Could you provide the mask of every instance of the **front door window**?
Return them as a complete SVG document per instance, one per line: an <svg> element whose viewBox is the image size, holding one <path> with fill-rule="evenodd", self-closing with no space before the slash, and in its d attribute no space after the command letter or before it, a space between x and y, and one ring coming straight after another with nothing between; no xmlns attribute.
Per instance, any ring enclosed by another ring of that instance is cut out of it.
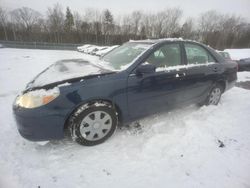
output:
<svg viewBox="0 0 250 188"><path fill-rule="evenodd" d="M162 71L168 67L177 66L181 64L181 52L179 44L165 44L152 53L147 59L144 63L145 64L152 64L156 66L156 70L157 72Z"/></svg>

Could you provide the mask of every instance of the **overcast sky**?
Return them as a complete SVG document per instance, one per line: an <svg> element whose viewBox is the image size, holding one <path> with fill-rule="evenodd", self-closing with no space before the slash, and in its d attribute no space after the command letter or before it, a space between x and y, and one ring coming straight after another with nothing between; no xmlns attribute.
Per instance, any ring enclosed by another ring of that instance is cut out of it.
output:
<svg viewBox="0 0 250 188"><path fill-rule="evenodd" d="M158 11L162 10L167 7L177 7L181 8L184 12L184 17L198 17L199 14L205 11L213 9L218 11L222 13L227 13L232 14L239 15L245 18L250 22L250 0L187 0L0 0L0 5L6 8L11 9L19 8L24 6L32 8L44 14L46 13L47 7L51 7L58 2L65 8L69 6L73 12L74 11L82 12L87 8L95 8L100 10L108 8L116 15L132 12L134 10L141 10L146 12L150 11L151 12Z"/></svg>

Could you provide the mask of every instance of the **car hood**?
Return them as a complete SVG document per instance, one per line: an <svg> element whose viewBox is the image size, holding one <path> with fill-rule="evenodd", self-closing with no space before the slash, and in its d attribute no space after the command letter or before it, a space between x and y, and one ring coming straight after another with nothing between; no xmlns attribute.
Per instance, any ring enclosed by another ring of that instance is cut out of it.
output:
<svg viewBox="0 0 250 188"><path fill-rule="evenodd" d="M83 79L87 77L91 77L100 76L100 75L113 73L115 72L104 68L99 65L99 61L98 64L92 61L93 62L81 59L68 59L66 60L62 60L55 63L50 66L43 71L39 74L27 85L26 89L41 88L43 88L47 86L54 86L68 82L71 82Z"/></svg>

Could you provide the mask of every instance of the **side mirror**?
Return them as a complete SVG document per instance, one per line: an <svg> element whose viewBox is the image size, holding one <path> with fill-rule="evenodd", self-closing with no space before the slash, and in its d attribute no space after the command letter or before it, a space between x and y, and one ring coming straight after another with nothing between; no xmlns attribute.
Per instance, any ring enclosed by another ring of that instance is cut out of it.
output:
<svg viewBox="0 0 250 188"><path fill-rule="evenodd" d="M150 64L143 64L145 65L140 65L136 70L136 74L138 75L148 73L154 73L156 69L156 67L154 65Z"/></svg>

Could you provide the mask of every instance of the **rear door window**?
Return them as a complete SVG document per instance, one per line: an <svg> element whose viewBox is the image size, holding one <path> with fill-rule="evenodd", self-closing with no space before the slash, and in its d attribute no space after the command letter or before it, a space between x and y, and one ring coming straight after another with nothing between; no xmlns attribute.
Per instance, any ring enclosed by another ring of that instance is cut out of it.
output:
<svg viewBox="0 0 250 188"><path fill-rule="evenodd" d="M211 56L207 50L200 46L195 44L190 44L186 43L188 44L184 44L187 58L188 64L204 64L212 62L216 62L215 59Z"/></svg>

